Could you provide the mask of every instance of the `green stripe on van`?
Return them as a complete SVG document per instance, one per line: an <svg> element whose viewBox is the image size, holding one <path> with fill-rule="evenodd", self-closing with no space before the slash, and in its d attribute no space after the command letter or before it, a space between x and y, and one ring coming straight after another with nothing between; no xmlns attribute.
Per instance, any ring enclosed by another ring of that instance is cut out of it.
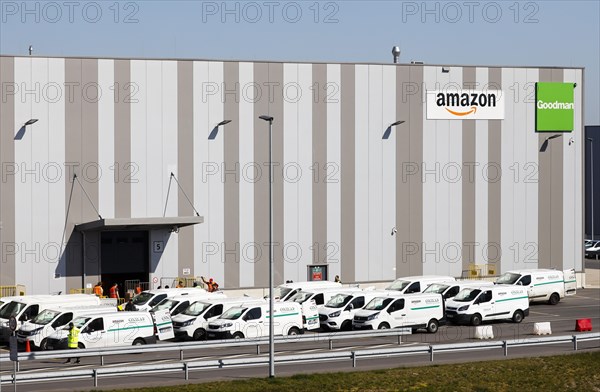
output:
<svg viewBox="0 0 600 392"><path fill-rule="evenodd" d="M173 323L170 321L168 322L166 322L157 324L157 327L164 326L162 325L167 325Z"/></svg>
<svg viewBox="0 0 600 392"><path fill-rule="evenodd" d="M423 307L411 308L411 310L419 310L435 308L439 308L441 306L439 305L435 305L431 306L427 306Z"/></svg>
<svg viewBox="0 0 600 392"><path fill-rule="evenodd" d="M575 280L571 280L567 281L564 281L564 283L573 283L577 281Z"/></svg>
<svg viewBox="0 0 600 392"><path fill-rule="evenodd" d="M522 297L517 297L504 299L500 299L495 302L502 302L514 300L523 299L527 299L530 297L526 296L520 296Z"/></svg>
<svg viewBox="0 0 600 392"><path fill-rule="evenodd" d="M142 326L136 326L121 328L107 330L107 332L111 332L127 330L145 328L150 327L148 328L153 328L153 325L144 325Z"/></svg>
<svg viewBox="0 0 600 392"><path fill-rule="evenodd" d="M560 283L564 283L564 281L562 280L558 281L555 281L542 283L534 284L534 286L538 286L552 284Z"/></svg>
<svg viewBox="0 0 600 392"><path fill-rule="evenodd" d="M312 317L306 318L307 322L308 320L319 319L319 316L314 316L316 317Z"/></svg>
<svg viewBox="0 0 600 392"><path fill-rule="evenodd" d="M274 318L281 317L297 315L299 315L299 313L290 313L286 314L279 314L274 316ZM266 318L270 318L272 316L267 315Z"/></svg>

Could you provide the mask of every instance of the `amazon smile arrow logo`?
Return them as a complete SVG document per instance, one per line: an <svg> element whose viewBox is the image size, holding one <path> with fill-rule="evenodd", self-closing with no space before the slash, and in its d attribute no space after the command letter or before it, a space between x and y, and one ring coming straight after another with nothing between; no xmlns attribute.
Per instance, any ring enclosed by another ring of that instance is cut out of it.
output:
<svg viewBox="0 0 600 392"><path fill-rule="evenodd" d="M451 110L447 108L445 108L448 112L456 116L464 116L468 115L472 113L476 113L477 109L477 107L472 105L471 110L464 112L460 112Z"/></svg>

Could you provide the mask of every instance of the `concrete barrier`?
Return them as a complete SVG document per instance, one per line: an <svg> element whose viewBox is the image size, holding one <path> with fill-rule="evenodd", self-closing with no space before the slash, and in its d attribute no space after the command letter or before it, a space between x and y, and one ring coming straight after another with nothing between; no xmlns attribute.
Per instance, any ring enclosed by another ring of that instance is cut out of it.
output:
<svg viewBox="0 0 600 392"><path fill-rule="evenodd" d="M551 335L551 323L549 322L543 322L539 323L534 323L533 330L533 334L536 335Z"/></svg>
<svg viewBox="0 0 600 392"><path fill-rule="evenodd" d="M477 326L475 329L475 339L494 339L493 328L490 324L489 326Z"/></svg>

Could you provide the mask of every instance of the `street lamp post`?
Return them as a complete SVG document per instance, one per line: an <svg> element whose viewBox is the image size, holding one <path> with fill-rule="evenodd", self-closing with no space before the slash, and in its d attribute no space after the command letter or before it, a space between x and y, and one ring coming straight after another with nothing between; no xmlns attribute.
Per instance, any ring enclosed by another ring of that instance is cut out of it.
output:
<svg viewBox="0 0 600 392"><path fill-rule="evenodd" d="M274 358L274 322L273 317L274 305L273 282L273 206L272 202L273 188L272 142L272 126L274 118L266 115L259 116L259 119L269 122L269 321L269 377L275 377Z"/></svg>
<svg viewBox="0 0 600 392"><path fill-rule="evenodd" d="M591 145L591 158L590 156L591 172L590 174L591 178L591 212L592 216L591 220L592 230L592 240L595 240L594 223L594 172L593 167L594 169L593 148L593 139L591 138L587 138Z"/></svg>

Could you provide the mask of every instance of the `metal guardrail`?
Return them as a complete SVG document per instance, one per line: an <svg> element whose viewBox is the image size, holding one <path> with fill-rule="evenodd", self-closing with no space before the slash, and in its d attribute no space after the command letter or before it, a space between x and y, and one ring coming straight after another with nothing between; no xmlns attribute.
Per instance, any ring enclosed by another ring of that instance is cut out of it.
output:
<svg viewBox="0 0 600 392"><path fill-rule="evenodd" d="M77 357L100 357L100 364L104 365L104 357L116 355L135 354L141 354L151 352L160 352L179 351L181 361L183 360L185 351L203 349L213 349L246 346L256 346L256 353L260 355L260 346L269 344L268 336L263 338L229 339L214 341L156 344L141 346L121 346L97 349L85 349L77 351ZM387 330L359 331L307 334L308 335L276 336L275 343L295 343L328 342L330 351L333 347L333 341L337 340L379 337L397 337L400 345L402 336L412 334L411 328L399 328ZM74 355L72 350L50 350L48 351L22 352L18 354L18 362L25 361L55 359L63 359ZM0 355L0 363L11 361L9 355Z"/></svg>
<svg viewBox="0 0 600 392"><path fill-rule="evenodd" d="M357 367L357 360L362 358L385 357L408 355L429 355L429 360L434 362L434 353L466 351L503 348L503 356L508 356L508 348L539 345L572 343L575 352L578 348L578 342L600 340L600 333L588 333L588 334L496 341L472 343L464 343L444 344L414 347L336 352L331 352L320 354L307 354L280 356L275 356L275 364L298 363L329 361L352 360L352 367ZM96 369L16 374L16 383L56 380L93 379L94 387L98 387L98 378L103 377L111 377L152 373L164 373L183 372L185 380L189 380L189 372L195 370L204 370L268 365L267 356L258 358L226 359L202 361L182 362L177 363L134 366L130 366L123 368L104 368ZM0 377L0 383L8 384L14 382L12 374Z"/></svg>

